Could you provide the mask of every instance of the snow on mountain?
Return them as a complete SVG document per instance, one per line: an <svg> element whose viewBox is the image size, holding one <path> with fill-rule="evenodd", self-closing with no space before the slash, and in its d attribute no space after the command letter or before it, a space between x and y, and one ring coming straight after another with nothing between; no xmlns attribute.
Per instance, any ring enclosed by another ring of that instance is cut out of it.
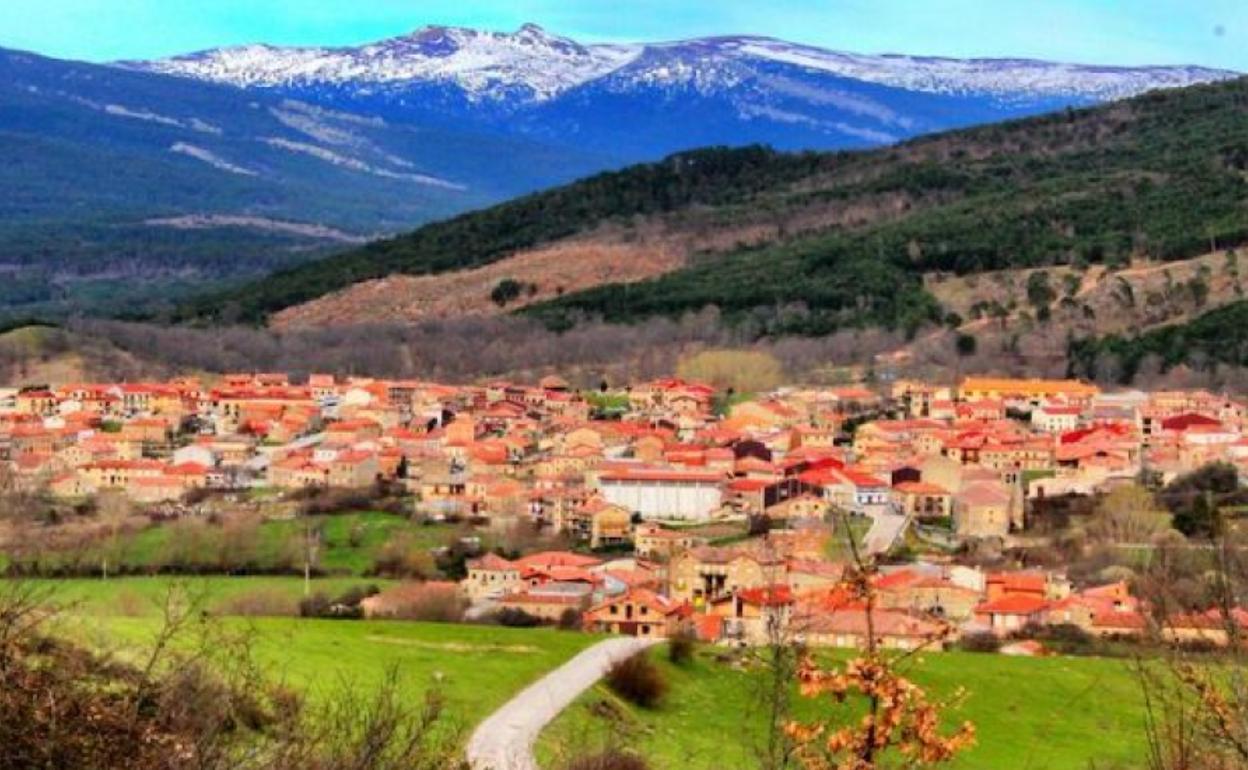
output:
<svg viewBox="0 0 1248 770"><path fill-rule="evenodd" d="M451 190L465 190L464 186L428 175L397 172L370 164L353 157L341 154L317 145L276 137L267 137L262 140L265 144L288 151L308 155L330 164L381 177L393 179L405 179L423 184Z"/></svg>
<svg viewBox="0 0 1248 770"><path fill-rule="evenodd" d="M618 69L642 51L640 46L582 45L565 38L549 35L535 25L526 25L512 34L433 26L419 30L413 34L355 48L285 48L263 45L217 49L153 62L130 64L163 73L187 76L246 87L306 84L389 84L414 81L454 84L475 99L525 97L540 101Z"/></svg>
<svg viewBox="0 0 1248 770"><path fill-rule="evenodd" d="M194 158L220 170L233 174L244 176L257 176L257 172L226 160L210 150L183 142L176 142L169 147L170 152L184 155Z"/></svg>
<svg viewBox="0 0 1248 770"><path fill-rule="evenodd" d="M888 54L866 55L830 51L764 38L741 38L725 42L742 55L786 63L847 78L920 92L950 94L977 94L1005 96L1023 94L1033 97L1075 96L1100 101L1124 98L1160 87L1180 87L1232 77L1238 73L1193 66L1116 67L1069 64L1027 59L959 59Z"/></svg>
<svg viewBox="0 0 1248 770"><path fill-rule="evenodd" d="M127 66L247 87L348 86L364 89L417 83L461 88L469 101L528 103L548 101L574 89L614 75L618 89L623 74L634 86L693 85L702 93L732 89L751 77L758 66L785 66L803 71L923 93L991 96L1005 101L1068 98L1085 102L1118 99L1159 87L1174 87L1231 77L1237 73L1192 66L1124 67L1076 65L1024 59L958 59L896 55L868 55L831 51L763 37L719 37L650 44L581 44L529 24L512 34L432 25L407 35L353 48L286 48L263 45L216 49L152 62L130 62Z"/></svg>

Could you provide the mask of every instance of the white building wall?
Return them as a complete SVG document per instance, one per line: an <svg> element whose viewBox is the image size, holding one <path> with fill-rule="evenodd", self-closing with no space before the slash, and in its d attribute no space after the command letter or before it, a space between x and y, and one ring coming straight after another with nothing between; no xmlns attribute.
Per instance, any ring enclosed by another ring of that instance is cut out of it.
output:
<svg viewBox="0 0 1248 770"><path fill-rule="evenodd" d="M706 520L722 505L722 494L719 485L708 482L664 482L606 479L600 483L603 498L608 502L640 514L643 519L663 519Z"/></svg>

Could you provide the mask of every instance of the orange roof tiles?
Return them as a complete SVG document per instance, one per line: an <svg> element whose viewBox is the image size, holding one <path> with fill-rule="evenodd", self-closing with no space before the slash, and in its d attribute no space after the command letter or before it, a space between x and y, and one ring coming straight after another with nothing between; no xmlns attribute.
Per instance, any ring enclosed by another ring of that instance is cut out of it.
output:
<svg viewBox="0 0 1248 770"><path fill-rule="evenodd" d="M1039 597L1027 595L1008 595L978 605L975 609L975 613L992 614L1032 615L1047 609L1050 605L1049 600Z"/></svg>

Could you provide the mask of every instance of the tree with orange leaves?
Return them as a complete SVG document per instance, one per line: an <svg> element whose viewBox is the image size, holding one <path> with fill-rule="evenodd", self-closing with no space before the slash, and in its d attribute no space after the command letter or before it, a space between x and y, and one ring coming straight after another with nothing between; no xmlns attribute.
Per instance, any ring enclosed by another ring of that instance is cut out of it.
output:
<svg viewBox="0 0 1248 770"><path fill-rule="evenodd" d="M866 710L859 720L838 726L827 722L808 723L790 722L785 731L795 745L793 756L804 770L876 770L883 767L918 768L944 763L975 742L975 726L967 721L950 734L941 733L940 714L947 704L929 702L925 692L898 671L902 660L927 645L893 658L880 651L873 622L875 565L864 560L851 538L850 549L856 567L847 573L845 588L865 605L866 649L861 655L832 670L822 669L809 654L804 657L797 674L801 695L810 698L828 697L839 704L863 702ZM928 640L928 645L940 642L940 636Z"/></svg>

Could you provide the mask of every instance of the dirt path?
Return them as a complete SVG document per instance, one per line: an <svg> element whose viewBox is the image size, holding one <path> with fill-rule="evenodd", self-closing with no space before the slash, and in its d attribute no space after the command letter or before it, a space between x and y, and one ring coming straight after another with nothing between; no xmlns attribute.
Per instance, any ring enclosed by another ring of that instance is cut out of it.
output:
<svg viewBox="0 0 1248 770"><path fill-rule="evenodd" d="M539 770L532 750L534 743L542 729L583 692L600 679L614 662L655 644L658 640L618 637L605 640L585 650L520 693L481 723L472 734L467 747L467 758L473 770Z"/></svg>
<svg viewBox="0 0 1248 770"><path fill-rule="evenodd" d="M872 514L872 526L864 537L863 543L866 555L874 555L886 553L901 536L909 522L908 517L890 511Z"/></svg>

